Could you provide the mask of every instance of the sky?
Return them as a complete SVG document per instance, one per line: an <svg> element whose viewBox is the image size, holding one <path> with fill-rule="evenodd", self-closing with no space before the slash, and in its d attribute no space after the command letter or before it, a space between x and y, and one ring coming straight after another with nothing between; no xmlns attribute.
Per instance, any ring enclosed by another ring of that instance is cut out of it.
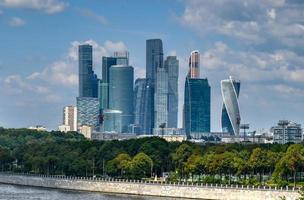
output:
<svg viewBox="0 0 304 200"><path fill-rule="evenodd" d="M298 0L165 0L115 0L0 0L0 127L27 127L39 124L55 130L62 122L62 108L67 105L75 105L78 91L78 76L77 45L85 43L93 44L94 70L101 78L101 57L112 55L114 51L126 50L130 51L130 64L135 68L135 77L145 77L145 39L160 38L163 42L165 56L176 55L180 62L179 81L179 125L181 127L184 83L188 68L187 60L192 50L199 50L201 54L201 78L207 77L212 91L211 108L211 131L221 131L220 122L222 102L220 87L220 81L231 76L241 81L241 88L239 102L242 123L249 123L252 130L268 129L282 119L304 123L304 0Z"/></svg>

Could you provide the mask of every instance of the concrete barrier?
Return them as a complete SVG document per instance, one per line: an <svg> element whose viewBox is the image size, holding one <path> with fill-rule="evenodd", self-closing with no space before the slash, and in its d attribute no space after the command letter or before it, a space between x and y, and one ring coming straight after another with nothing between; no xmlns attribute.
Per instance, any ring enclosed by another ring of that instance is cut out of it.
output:
<svg viewBox="0 0 304 200"><path fill-rule="evenodd" d="M297 190L287 189L268 189L257 187L253 188L238 186L226 186L222 187L218 185L213 186L209 185L195 184L185 184L159 183L136 181L128 180L130 181L123 181L111 179L94 179L70 177L42 176L7 174L0 174L0 183L9 184L28 186L62 189L75 190L98 192L106 193L125 194L151 196L181 198L206 199L213 200L278 200L285 195L286 200L296 200L299 196Z"/></svg>

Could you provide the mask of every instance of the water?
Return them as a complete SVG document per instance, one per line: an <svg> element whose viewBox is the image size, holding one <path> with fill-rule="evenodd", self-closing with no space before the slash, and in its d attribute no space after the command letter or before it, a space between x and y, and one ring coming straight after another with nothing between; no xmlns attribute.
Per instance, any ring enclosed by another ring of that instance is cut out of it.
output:
<svg viewBox="0 0 304 200"><path fill-rule="evenodd" d="M123 195L111 195L99 193L87 192L82 192L62 190L52 189L39 188L20 186L8 185L0 184L0 200L149 200L166 200L168 199L173 200L173 198L168 198L146 197L139 196Z"/></svg>

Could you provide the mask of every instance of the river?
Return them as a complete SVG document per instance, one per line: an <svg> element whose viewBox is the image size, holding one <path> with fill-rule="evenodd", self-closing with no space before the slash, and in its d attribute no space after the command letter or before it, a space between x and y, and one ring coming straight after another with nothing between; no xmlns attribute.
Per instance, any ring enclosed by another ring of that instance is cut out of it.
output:
<svg viewBox="0 0 304 200"><path fill-rule="evenodd" d="M111 195L99 193L87 192L80 192L63 190L53 189L49 189L29 187L21 186L8 185L0 184L0 200L149 200L165 200L169 199L172 200L172 198L168 198L146 197L138 196L116 195Z"/></svg>

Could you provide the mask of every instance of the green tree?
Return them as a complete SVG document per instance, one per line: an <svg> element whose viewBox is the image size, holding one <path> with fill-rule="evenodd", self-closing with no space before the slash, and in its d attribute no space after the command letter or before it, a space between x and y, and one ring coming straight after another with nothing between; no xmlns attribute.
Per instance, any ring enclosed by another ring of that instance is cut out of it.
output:
<svg viewBox="0 0 304 200"><path fill-rule="evenodd" d="M180 176L180 178L183 178L185 174L184 175L186 163L189 158L192 154L192 148L187 144L181 144L172 155L172 159L174 164L175 164L175 168L178 173Z"/></svg>
<svg viewBox="0 0 304 200"><path fill-rule="evenodd" d="M145 177L149 177L151 175L153 167L153 162L151 158L147 155L146 154L141 152L142 153L139 153L133 158L130 166L132 178L140 179Z"/></svg>

